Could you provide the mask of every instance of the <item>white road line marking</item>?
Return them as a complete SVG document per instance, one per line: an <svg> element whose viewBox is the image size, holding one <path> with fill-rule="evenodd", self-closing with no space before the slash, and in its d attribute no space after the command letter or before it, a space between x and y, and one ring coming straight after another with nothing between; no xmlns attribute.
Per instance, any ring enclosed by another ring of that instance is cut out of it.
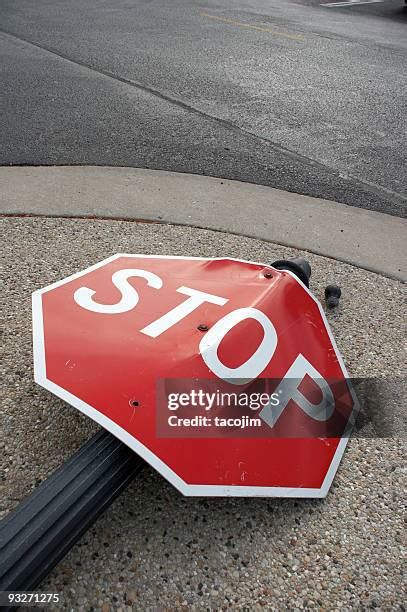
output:
<svg viewBox="0 0 407 612"><path fill-rule="evenodd" d="M380 3L384 2L384 0L343 0L345 1L341 1L326 3L321 3L320 6L331 7L349 6L357 4L361 4Z"/></svg>

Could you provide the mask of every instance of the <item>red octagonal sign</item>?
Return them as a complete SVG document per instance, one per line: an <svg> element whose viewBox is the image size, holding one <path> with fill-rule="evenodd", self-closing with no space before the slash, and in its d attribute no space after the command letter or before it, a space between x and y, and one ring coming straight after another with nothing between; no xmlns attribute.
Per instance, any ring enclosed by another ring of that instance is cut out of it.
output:
<svg viewBox="0 0 407 612"><path fill-rule="evenodd" d="M345 448L357 402L321 306L295 275L256 263L237 260L118 254L33 294L33 320L35 381L105 427L142 457L186 495L210 495L324 497L328 491Z"/></svg>

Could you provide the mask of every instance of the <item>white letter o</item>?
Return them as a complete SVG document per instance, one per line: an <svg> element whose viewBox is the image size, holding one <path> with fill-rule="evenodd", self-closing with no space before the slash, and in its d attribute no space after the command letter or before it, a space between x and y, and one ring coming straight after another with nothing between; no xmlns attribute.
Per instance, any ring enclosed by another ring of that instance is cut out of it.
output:
<svg viewBox="0 0 407 612"><path fill-rule="evenodd" d="M199 349L204 362L213 373L220 378L236 385L245 384L256 378L263 371L270 361L274 353L277 346L277 334L274 326L270 320L264 313L257 309L248 307L234 310L217 321L213 326L205 335L200 342ZM264 333L264 337L256 350L248 360L236 368L230 368L224 365L220 360L217 353L220 343L228 332L236 325L246 319L254 319L262 325Z"/></svg>

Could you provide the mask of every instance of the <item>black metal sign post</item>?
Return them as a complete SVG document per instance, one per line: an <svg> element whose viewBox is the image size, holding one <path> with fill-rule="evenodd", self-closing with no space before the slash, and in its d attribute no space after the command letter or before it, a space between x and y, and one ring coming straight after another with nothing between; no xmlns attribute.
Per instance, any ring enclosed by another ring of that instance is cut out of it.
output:
<svg viewBox="0 0 407 612"><path fill-rule="evenodd" d="M111 434L103 430L94 436L46 480L12 512L0 524L0 591L28 591L36 588L45 577L96 519L128 485L145 464L143 460Z"/></svg>

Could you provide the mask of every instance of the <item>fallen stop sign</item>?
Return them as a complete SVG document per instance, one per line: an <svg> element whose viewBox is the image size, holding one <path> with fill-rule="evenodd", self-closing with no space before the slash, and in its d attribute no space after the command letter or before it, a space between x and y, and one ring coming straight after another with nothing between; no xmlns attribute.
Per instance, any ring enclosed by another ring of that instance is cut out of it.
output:
<svg viewBox="0 0 407 612"><path fill-rule="evenodd" d="M356 403L346 372L320 304L294 274L256 263L237 260L117 254L87 269L33 293L34 380L96 421L144 458L185 495L325 497L343 454Z"/></svg>

